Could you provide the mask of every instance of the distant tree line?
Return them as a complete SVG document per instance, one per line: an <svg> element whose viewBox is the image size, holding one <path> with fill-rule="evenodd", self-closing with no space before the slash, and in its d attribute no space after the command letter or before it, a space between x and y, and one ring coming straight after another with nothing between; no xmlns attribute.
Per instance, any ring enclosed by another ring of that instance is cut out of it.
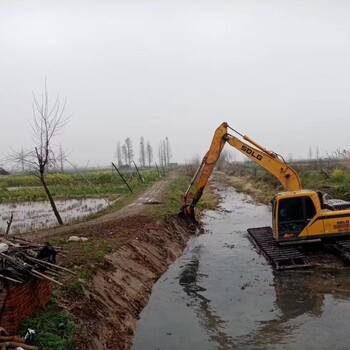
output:
<svg viewBox="0 0 350 350"><path fill-rule="evenodd" d="M120 141L117 141L115 156L117 160L118 167L125 166L131 166L134 161L135 157L133 143L130 137L127 137L122 145ZM152 166L154 159L154 152L152 147L150 141L145 142L143 135L139 142L139 153L138 162L141 167ZM160 141L158 148L158 159L160 167L167 167L171 161L172 155L170 144L168 137Z"/></svg>

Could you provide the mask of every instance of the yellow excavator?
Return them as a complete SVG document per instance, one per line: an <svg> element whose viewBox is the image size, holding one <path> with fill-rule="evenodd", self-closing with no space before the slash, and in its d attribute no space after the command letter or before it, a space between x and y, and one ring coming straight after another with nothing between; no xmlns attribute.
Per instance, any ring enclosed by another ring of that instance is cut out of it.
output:
<svg viewBox="0 0 350 350"><path fill-rule="evenodd" d="M224 122L216 130L209 149L192 179L183 197L183 204L179 215L189 220L195 220L194 209L200 198L224 146L227 143L264 168L278 179L282 185L283 191L275 194L272 200L272 234L277 245L296 244L303 242L314 242L342 236L350 236L350 202L330 198L320 191L310 190L303 190L300 179L296 171L285 162L282 156L263 147L248 137L241 134ZM190 190L196 182L195 192L191 195L192 201L188 203ZM228 130L232 131L240 137L232 136Z"/></svg>

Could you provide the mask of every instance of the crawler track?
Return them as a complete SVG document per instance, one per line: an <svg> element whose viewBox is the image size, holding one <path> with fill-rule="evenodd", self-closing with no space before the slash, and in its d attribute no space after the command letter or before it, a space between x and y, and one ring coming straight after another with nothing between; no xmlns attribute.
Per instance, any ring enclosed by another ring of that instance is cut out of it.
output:
<svg viewBox="0 0 350 350"><path fill-rule="evenodd" d="M295 247L291 246L280 246L274 239L271 227L262 227L256 228L247 229L250 237L256 246L263 254L276 270L281 270L303 268L309 267L310 265L306 256L302 253Z"/></svg>
<svg viewBox="0 0 350 350"><path fill-rule="evenodd" d="M350 265L350 239L344 239L340 240L337 240L331 243L331 246L334 251L349 265Z"/></svg>

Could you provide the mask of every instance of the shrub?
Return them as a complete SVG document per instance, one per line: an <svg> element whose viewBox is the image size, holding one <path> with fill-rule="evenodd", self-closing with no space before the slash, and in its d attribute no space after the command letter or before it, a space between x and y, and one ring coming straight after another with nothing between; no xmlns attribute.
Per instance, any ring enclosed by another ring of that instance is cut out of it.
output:
<svg viewBox="0 0 350 350"><path fill-rule="evenodd" d="M339 169L337 168L333 170L331 177L332 180L338 182L343 182L345 179L345 171L343 169Z"/></svg>

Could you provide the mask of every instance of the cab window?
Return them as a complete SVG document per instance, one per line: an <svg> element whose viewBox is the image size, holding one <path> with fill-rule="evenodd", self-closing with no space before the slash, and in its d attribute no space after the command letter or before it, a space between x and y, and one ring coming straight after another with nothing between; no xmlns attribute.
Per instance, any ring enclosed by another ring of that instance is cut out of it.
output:
<svg viewBox="0 0 350 350"><path fill-rule="evenodd" d="M284 234L289 233L298 236L308 223L316 214L316 210L311 198L306 196L304 197L298 197L282 199L279 201L278 224L278 230L279 234Z"/></svg>

